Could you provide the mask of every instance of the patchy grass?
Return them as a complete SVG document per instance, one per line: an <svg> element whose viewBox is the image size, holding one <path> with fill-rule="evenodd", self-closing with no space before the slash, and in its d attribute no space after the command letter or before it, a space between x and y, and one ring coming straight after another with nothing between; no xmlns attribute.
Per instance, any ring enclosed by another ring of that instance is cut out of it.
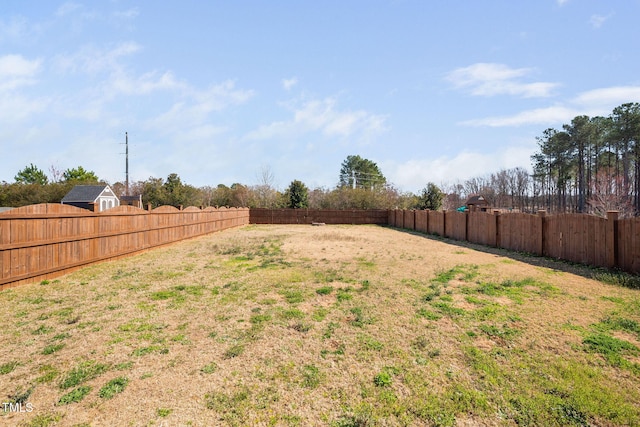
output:
<svg viewBox="0 0 640 427"><path fill-rule="evenodd" d="M129 382L128 377L118 377L111 380L101 388L98 394L101 398L105 399L109 399L113 398L117 394L122 393L125 389Z"/></svg>
<svg viewBox="0 0 640 427"><path fill-rule="evenodd" d="M93 389L89 386L81 386L64 395L58 400L57 405L67 405L73 403L77 403L83 400L89 393Z"/></svg>
<svg viewBox="0 0 640 427"><path fill-rule="evenodd" d="M95 378L102 374L108 370L108 365L96 362L97 361L86 361L80 363L70 371L67 374L60 383L60 388L63 389L74 387L84 382Z"/></svg>
<svg viewBox="0 0 640 427"><path fill-rule="evenodd" d="M116 261L89 266L45 285L25 285L0 293L0 386L9 402L31 402L38 411L19 415L21 425L86 425L105 420L114 425L284 425L372 426L379 425L640 425L640 291L633 288L635 278L585 269L580 276L448 244L440 240L375 226L254 226L217 233Z"/></svg>
<svg viewBox="0 0 640 427"><path fill-rule="evenodd" d="M10 361L12 362L7 362L0 365L0 375L5 375L10 373L19 365L19 361Z"/></svg>

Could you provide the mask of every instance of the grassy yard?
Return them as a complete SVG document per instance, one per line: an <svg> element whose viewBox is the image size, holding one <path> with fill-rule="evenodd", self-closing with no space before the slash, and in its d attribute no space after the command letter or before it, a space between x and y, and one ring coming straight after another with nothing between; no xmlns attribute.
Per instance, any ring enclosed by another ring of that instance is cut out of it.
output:
<svg viewBox="0 0 640 427"><path fill-rule="evenodd" d="M41 426L159 426L272 425L276 426L515 425L549 426L584 425L640 425L640 291L592 280L592 271L554 263L534 258L521 262L503 251L486 252L436 239L376 226L248 226L202 237L121 260L95 265L52 281L0 291L0 402L32 410L20 412L0 411L0 425Z"/></svg>

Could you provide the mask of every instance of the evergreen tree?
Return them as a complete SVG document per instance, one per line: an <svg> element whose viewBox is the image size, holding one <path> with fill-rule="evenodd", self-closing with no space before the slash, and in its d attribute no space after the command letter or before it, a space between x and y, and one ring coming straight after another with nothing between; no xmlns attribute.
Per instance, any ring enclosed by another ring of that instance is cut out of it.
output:
<svg viewBox="0 0 640 427"><path fill-rule="evenodd" d="M339 187L361 188L369 190L381 187L386 183L386 179L375 162L365 159L358 155L350 155L342 162L339 178Z"/></svg>
<svg viewBox="0 0 640 427"><path fill-rule="evenodd" d="M425 209L434 210L441 210L443 201L445 195L438 186L431 182L429 182L426 187L422 189L420 196L418 198L418 202L415 208L423 210Z"/></svg>
<svg viewBox="0 0 640 427"><path fill-rule="evenodd" d="M287 207L295 209L308 207L308 189L305 184L298 180L293 180L286 191Z"/></svg>
<svg viewBox="0 0 640 427"><path fill-rule="evenodd" d="M28 184L36 184L45 185L48 183L48 179L45 173L40 169L32 163L30 165L18 172L14 179L17 183Z"/></svg>

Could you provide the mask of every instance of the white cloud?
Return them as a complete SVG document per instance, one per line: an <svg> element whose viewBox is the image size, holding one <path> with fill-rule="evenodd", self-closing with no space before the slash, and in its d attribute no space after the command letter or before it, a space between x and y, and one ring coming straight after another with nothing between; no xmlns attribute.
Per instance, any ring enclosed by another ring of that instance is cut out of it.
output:
<svg viewBox="0 0 640 427"><path fill-rule="evenodd" d="M514 146L492 153L482 153L471 151L464 151L453 157L441 157L434 159L414 159L401 163L381 162L381 167L391 182L401 188L416 192L425 187L428 182L432 182L438 185L445 184L451 184L452 180L461 181L475 177L483 176L490 172L517 167L529 168L531 162L530 157L535 151L534 147Z"/></svg>
<svg viewBox="0 0 640 427"><path fill-rule="evenodd" d="M0 57L0 91L14 89L18 87L35 83L35 75L40 71L42 60L29 60L20 55L6 55Z"/></svg>
<svg viewBox="0 0 640 427"><path fill-rule="evenodd" d="M191 88L191 94L199 104L201 110L207 112L216 111L220 111L230 106L243 104L253 97L255 92L249 89L237 89L234 80L228 80L220 84L210 86L207 90L202 90L195 88Z"/></svg>
<svg viewBox="0 0 640 427"><path fill-rule="evenodd" d="M177 80L172 72L166 72L159 76L157 72L150 72L136 78L132 78L120 72L117 76L114 76L110 85L115 91L128 95L143 95L160 90L169 90L186 88L186 84Z"/></svg>
<svg viewBox="0 0 640 427"><path fill-rule="evenodd" d="M206 90L199 90L195 88L184 86L181 100L173 104L169 110L145 122L145 129L157 131L162 134L182 135L186 129L198 129L193 131L191 135L211 135L221 133L225 128L209 124L211 112L218 112L230 106L243 104L253 96L253 91L249 90L237 89L233 81L227 81L218 85L214 85Z"/></svg>
<svg viewBox="0 0 640 427"><path fill-rule="evenodd" d="M9 95L2 95L0 92L0 123L3 122L9 124L23 120L34 114L44 111L51 101L47 98L31 99L18 95L13 94Z"/></svg>
<svg viewBox="0 0 640 427"><path fill-rule="evenodd" d="M589 22L594 29L598 29L601 28L604 23L613 16L613 13L611 13L607 15L602 15L596 14L592 15L589 21Z"/></svg>
<svg viewBox="0 0 640 427"><path fill-rule="evenodd" d="M85 46L75 53L68 55L59 55L54 58L54 67L61 72L83 72L89 74L96 74L104 72L111 72L122 68L120 62L121 58L131 55L143 49L140 45L134 42L124 42L107 49L101 49L94 46Z"/></svg>
<svg viewBox="0 0 640 427"><path fill-rule="evenodd" d="M561 6L562 6L570 1L571 0L557 0L558 5Z"/></svg>
<svg viewBox="0 0 640 427"><path fill-rule="evenodd" d="M580 115L597 116L608 116L614 108L624 103L631 102L640 102L640 86L615 86L617 87L601 88L588 91L579 94L565 105L559 104L547 107L523 111L511 116L500 116L469 120L458 123L464 126L479 126L498 127L532 125L551 125L570 122L573 118Z"/></svg>
<svg viewBox="0 0 640 427"><path fill-rule="evenodd" d="M62 17L70 14L77 10L84 8L81 4L72 2L66 2L60 6L56 11L56 16Z"/></svg>
<svg viewBox="0 0 640 427"><path fill-rule="evenodd" d="M610 110L623 103L630 102L640 102L640 86L615 86L613 87L596 89L581 93L574 100L575 103L586 106L600 108L605 108Z"/></svg>
<svg viewBox="0 0 640 427"><path fill-rule="evenodd" d="M123 19L130 20L136 18L139 14L140 13L138 8L132 8L127 10L114 12L114 16L118 19Z"/></svg>
<svg viewBox="0 0 640 427"><path fill-rule="evenodd" d="M28 21L23 17L12 17L9 22L5 22L0 19L0 41L9 40L22 40L33 30L29 28Z"/></svg>
<svg viewBox="0 0 640 427"><path fill-rule="evenodd" d="M521 96L526 98L535 97L547 97L551 95L553 89L559 85L557 83L543 82L525 83L520 81L521 78L525 77L534 71L529 68L511 68L503 64L489 63L477 63L466 67L458 68L448 73L445 78L457 89L468 89L472 95L481 96L509 95L516 96Z"/></svg>
<svg viewBox="0 0 640 427"><path fill-rule="evenodd" d="M282 79L282 85L284 89L288 91L292 89L298 83L298 79L295 77L293 77L289 79Z"/></svg>
<svg viewBox="0 0 640 427"><path fill-rule="evenodd" d="M550 107L527 110L511 116L500 116L483 118L464 121L459 123L464 126L481 126L496 127L517 126L537 124L539 125L561 123L566 123L576 116L582 114L580 110L559 106L550 106Z"/></svg>
<svg viewBox="0 0 640 427"><path fill-rule="evenodd" d="M307 101L300 105L293 108L293 118L288 121L278 121L262 126L256 130L249 133L246 137L251 140L260 140L278 137L291 137L312 132L318 132L325 136L346 138L356 135L365 141L374 134L378 134L386 130L385 124L386 116L373 114L364 110L348 111L342 111L337 108L337 98L329 97L324 99Z"/></svg>

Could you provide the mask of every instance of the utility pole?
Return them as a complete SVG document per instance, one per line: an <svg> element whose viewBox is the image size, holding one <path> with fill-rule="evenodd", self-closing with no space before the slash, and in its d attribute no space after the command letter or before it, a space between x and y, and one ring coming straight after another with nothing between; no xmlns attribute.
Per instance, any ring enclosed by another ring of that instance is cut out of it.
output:
<svg viewBox="0 0 640 427"><path fill-rule="evenodd" d="M126 163L126 177L125 192L126 196L129 196L129 163L128 156L129 152L128 147L128 132L125 132L125 143L126 147L125 151Z"/></svg>

